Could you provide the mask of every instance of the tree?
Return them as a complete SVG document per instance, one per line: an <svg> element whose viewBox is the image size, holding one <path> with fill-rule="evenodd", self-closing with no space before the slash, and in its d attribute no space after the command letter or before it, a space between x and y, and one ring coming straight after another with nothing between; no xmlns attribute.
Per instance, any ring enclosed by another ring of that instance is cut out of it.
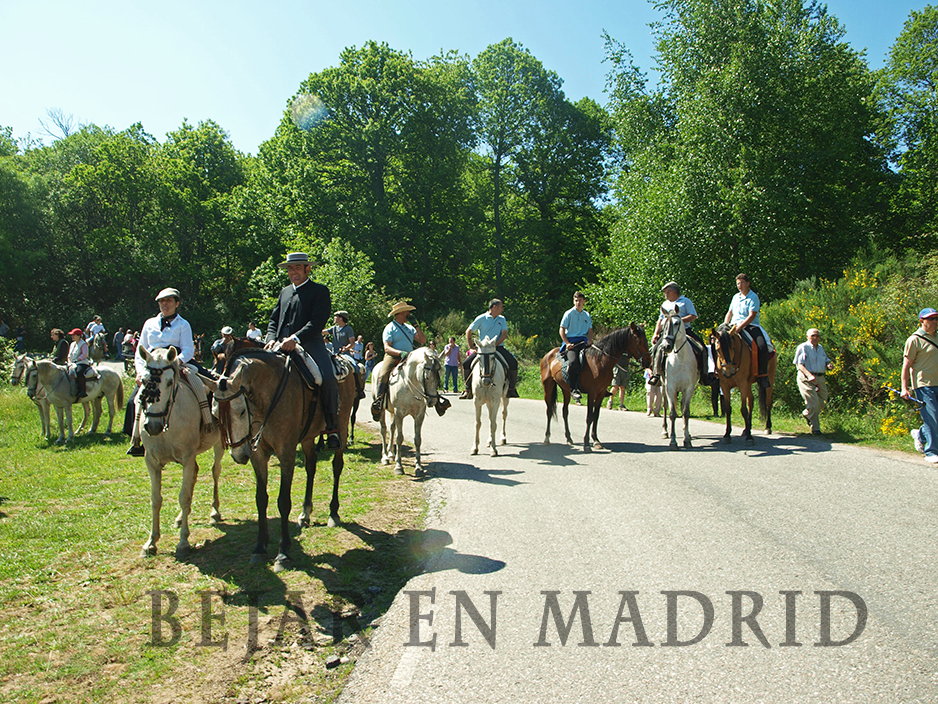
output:
<svg viewBox="0 0 938 704"><path fill-rule="evenodd" d="M928 4L923 10L911 12L902 32L891 49L887 63L878 75L878 96L889 116L881 136L900 172L891 210L896 220L897 236L888 243L899 249L911 248L921 252L933 250L938 243L938 114L938 9Z"/></svg>
<svg viewBox="0 0 938 704"><path fill-rule="evenodd" d="M694 299L705 321L722 318L736 272L747 271L764 301L786 294L795 281L813 276L835 277L857 249L869 243L879 224L878 201L885 174L884 161L870 141L876 118L871 102L872 78L860 56L842 41L843 30L823 6L798 0L663 0L657 3L665 18L655 31L662 84L651 93L625 53L613 47L614 117L625 153L616 191L618 217L608 256L601 259L603 278L596 290L606 311L640 319L651 314L662 282L676 279Z"/></svg>

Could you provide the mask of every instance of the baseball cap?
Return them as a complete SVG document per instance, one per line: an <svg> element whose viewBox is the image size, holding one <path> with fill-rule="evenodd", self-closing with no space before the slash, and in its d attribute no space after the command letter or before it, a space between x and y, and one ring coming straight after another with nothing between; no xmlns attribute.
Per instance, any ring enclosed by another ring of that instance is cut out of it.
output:
<svg viewBox="0 0 938 704"><path fill-rule="evenodd" d="M938 311L934 308L929 307L921 310L919 314L919 319L923 319L935 317L938 317Z"/></svg>

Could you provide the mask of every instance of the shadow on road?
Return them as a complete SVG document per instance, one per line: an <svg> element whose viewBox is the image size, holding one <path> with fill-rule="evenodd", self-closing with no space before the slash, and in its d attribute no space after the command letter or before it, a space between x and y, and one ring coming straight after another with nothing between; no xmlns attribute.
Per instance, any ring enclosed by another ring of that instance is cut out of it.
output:
<svg viewBox="0 0 938 704"><path fill-rule="evenodd" d="M439 478L463 480L511 487L523 483L508 477L524 473L518 470L500 470L480 468L470 464L447 462L434 462L430 474L425 478Z"/></svg>

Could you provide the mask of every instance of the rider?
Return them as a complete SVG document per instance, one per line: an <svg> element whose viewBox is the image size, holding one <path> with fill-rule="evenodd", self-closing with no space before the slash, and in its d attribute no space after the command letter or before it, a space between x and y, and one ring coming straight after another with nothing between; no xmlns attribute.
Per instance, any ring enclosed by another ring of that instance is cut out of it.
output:
<svg viewBox="0 0 938 704"><path fill-rule="evenodd" d="M191 366L195 348L190 324L177 313L180 302L180 292L174 288L165 288L158 293L155 299L160 309L160 314L149 319L145 322L140 332L138 347L150 352L159 348L175 347L180 361L194 371L198 371L197 367ZM144 455L144 449L141 444L137 421L142 407L137 404L137 400L143 380L147 372L145 360L139 354L135 354L136 386L128 401L125 416L124 432L132 437L132 443L126 454L139 457ZM203 385L196 374L189 374L190 384L198 399L206 431L212 427L212 419L205 390Z"/></svg>
<svg viewBox="0 0 938 704"><path fill-rule="evenodd" d="M270 349L279 343L279 350L285 353L292 352L298 343L316 363L321 373L320 395L323 407L328 448L335 450L341 447L338 426L338 387L332 363L321 334L331 309L331 296L328 287L310 280L312 264L305 252L292 252L278 266L287 270L291 284L281 290L277 303L272 312L267 330L265 348Z"/></svg>
<svg viewBox="0 0 938 704"><path fill-rule="evenodd" d="M560 348L560 355L567 357L569 380L572 398L581 399L581 392L579 386L580 371L579 352L586 347L592 344L593 332L590 314L584 310L586 296L580 291L575 291L573 298L574 306L565 312L560 323L559 333L563 342Z"/></svg>
<svg viewBox="0 0 938 704"><path fill-rule="evenodd" d="M378 365L375 373L375 377L377 386L371 410L373 418L376 422L380 420L384 407L384 397L387 393L389 376L395 367L406 358L407 354L414 350L414 343L425 344L427 340L425 334L418 328L408 323L407 318L410 312L417 309L404 301L398 301L392 308L388 316L394 319L384 329L382 336L384 346L385 356Z"/></svg>
<svg viewBox="0 0 938 704"><path fill-rule="evenodd" d="M224 368L226 361L224 357L218 357L224 354L227 346L233 339L233 328L227 325L220 329L222 337L214 341L211 347L211 352L214 359L213 370L220 375L224 372Z"/></svg>
<svg viewBox="0 0 938 704"><path fill-rule="evenodd" d="M52 352L53 358L53 363L59 365L66 365L68 360L69 344L65 337L65 333L61 329L55 328L50 331L50 336L54 343L54 347Z"/></svg>
<svg viewBox="0 0 938 704"><path fill-rule="evenodd" d="M767 333L761 326L759 322L760 300L756 293L751 290L749 277L744 273L739 273L736 278L738 293L734 295L724 321L728 324L733 324L747 342L755 342L758 349L758 383L761 388L767 388L771 386L767 374L767 368L771 342Z"/></svg>
<svg viewBox="0 0 938 704"><path fill-rule="evenodd" d="M653 375L650 380L653 386L659 379L663 371L663 354L660 354L660 341L662 329L672 312L676 309L680 315L685 325L685 331L690 340L697 360L701 383L706 384L710 377L708 366L706 346L703 341L691 326L698 317L694 304L687 296L681 294L679 285L675 281L670 281L663 286L661 290L665 295L665 300L661 305L652 340Z"/></svg>
<svg viewBox="0 0 938 704"><path fill-rule="evenodd" d="M506 395L510 398L519 398L516 389L518 370L518 364L514 356L502 345L508 335L506 318L502 315L504 308L503 302L496 298L490 301L488 311L476 317L466 330L466 337L468 348L473 348L473 332L477 332L480 340L487 337L496 338L496 352L507 365L508 390ZM468 355L463 363L465 389L459 399L472 399L471 371L474 355Z"/></svg>
<svg viewBox="0 0 938 704"><path fill-rule="evenodd" d="M349 313L343 309L334 313L333 319L334 325L323 332L324 336L328 335L332 341L334 355L344 354L355 361L359 361L354 357L356 341L355 332L349 321ZM365 398L364 382L356 363L356 368L354 374L356 382L356 388L359 400Z"/></svg>
<svg viewBox="0 0 938 704"><path fill-rule="evenodd" d="M85 374L91 363L88 344L82 338L82 329L75 328L68 333L73 339L68 351L69 371L75 374L77 385L77 391L76 398L80 399L87 396Z"/></svg>

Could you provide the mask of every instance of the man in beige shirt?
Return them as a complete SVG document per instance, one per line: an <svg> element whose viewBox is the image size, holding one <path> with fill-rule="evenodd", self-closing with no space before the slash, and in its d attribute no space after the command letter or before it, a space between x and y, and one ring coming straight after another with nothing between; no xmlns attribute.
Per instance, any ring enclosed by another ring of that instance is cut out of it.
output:
<svg viewBox="0 0 938 704"><path fill-rule="evenodd" d="M919 316L920 328L908 338L905 344L901 380L901 396L906 399L914 397L921 403L920 412L923 423L920 428L911 430L911 434L917 450L924 453L926 462L938 465L938 334L938 311L931 307L921 310ZM910 380L913 386L910 393Z"/></svg>

